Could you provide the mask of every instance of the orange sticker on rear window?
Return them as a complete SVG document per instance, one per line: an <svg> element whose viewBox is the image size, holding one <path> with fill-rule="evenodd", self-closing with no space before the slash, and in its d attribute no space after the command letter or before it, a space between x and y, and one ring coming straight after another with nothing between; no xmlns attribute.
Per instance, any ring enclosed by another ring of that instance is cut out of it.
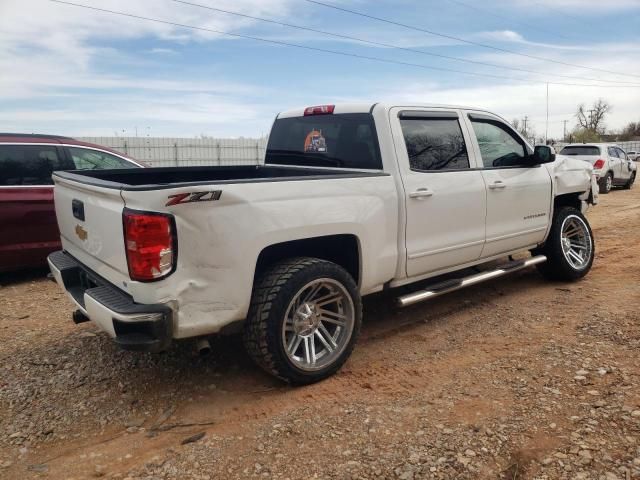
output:
<svg viewBox="0 0 640 480"><path fill-rule="evenodd" d="M304 149L304 153L326 153L327 151L326 143L325 139L320 130L313 129L305 138Z"/></svg>

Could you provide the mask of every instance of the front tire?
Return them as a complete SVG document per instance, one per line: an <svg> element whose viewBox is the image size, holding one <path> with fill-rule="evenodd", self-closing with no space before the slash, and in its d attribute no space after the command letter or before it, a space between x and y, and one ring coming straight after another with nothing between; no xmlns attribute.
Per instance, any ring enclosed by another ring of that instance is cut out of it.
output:
<svg viewBox="0 0 640 480"><path fill-rule="evenodd" d="M591 228L587 220L580 211L572 207L561 207L554 215L549 236L544 246L536 250L534 254L544 254L547 258L547 262L538 265L539 271L546 277L553 280L574 281L584 277L592 267L595 253L595 244Z"/></svg>
<svg viewBox="0 0 640 480"><path fill-rule="evenodd" d="M349 357L355 345L360 329L362 318L362 304L356 285L349 273L337 264L316 258L301 257L282 261L268 268L258 279L255 285L244 332L244 342L247 351L256 364L269 373L285 381L295 384L307 384L317 382L335 373Z"/></svg>

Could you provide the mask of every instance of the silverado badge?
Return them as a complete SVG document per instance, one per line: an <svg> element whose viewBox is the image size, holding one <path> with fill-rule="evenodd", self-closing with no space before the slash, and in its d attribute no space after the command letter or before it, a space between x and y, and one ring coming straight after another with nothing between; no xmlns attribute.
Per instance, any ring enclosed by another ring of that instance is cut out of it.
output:
<svg viewBox="0 0 640 480"><path fill-rule="evenodd" d="M85 241L88 237L88 233L82 226L78 224L75 228L75 232L79 239L83 241Z"/></svg>

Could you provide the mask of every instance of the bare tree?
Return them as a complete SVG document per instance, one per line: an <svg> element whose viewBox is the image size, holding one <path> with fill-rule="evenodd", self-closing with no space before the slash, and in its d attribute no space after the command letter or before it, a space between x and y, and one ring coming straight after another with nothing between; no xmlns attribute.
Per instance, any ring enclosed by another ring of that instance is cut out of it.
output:
<svg viewBox="0 0 640 480"><path fill-rule="evenodd" d="M584 104L579 104L576 116L580 128L600 134L604 134L606 127L604 121L607 114L612 110L612 106L608 102L601 98L594 103L590 109L587 109Z"/></svg>
<svg viewBox="0 0 640 480"><path fill-rule="evenodd" d="M624 127L621 131L619 135L619 141L626 141L635 139L636 137L640 137L640 121L636 122L631 122Z"/></svg>
<svg viewBox="0 0 640 480"><path fill-rule="evenodd" d="M527 116L522 119L514 118L510 122L514 129L524 137L528 139L534 138L536 135L535 129L532 126Z"/></svg>

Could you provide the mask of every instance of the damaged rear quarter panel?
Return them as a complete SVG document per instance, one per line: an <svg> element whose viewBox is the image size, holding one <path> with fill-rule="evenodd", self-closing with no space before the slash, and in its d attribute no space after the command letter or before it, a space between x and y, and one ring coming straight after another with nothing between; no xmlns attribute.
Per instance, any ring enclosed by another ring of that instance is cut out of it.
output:
<svg viewBox="0 0 640 480"><path fill-rule="evenodd" d="M121 191L128 208L172 213L176 221L178 250L176 271L164 280L150 284L129 283L129 291L139 303L177 302L176 338L183 338L215 333L228 324L245 318L250 303L256 263L260 252L269 245L299 239L351 233L359 239L361 253L361 292L374 289L393 276L397 263L398 201L394 179L388 176L379 176L296 181L283 181L206 185L147 191ZM167 197L191 191L220 190L219 198L214 201L182 203L167 206Z"/></svg>

